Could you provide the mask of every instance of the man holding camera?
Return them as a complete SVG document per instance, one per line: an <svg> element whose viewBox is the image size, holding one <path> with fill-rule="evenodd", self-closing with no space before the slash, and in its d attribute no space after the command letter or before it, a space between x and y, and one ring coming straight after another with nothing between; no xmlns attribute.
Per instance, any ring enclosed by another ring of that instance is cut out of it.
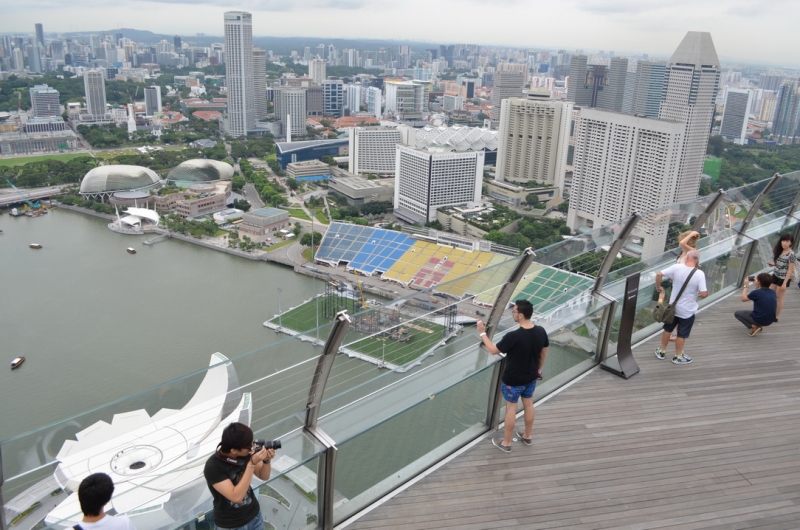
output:
<svg viewBox="0 0 800 530"><path fill-rule="evenodd" d="M275 449L267 448L262 444L254 444L253 431L245 424L234 422L224 429L221 440L215 453L206 461L204 475L213 497L214 521L217 530L264 530L263 522L258 501L251 487L251 482L254 475L263 480L268 480L271 472L271 460L275 455Z"/></svg>
<svg viewBox="0 0 800 530"><path fill-rule="evenodd" d="M740 322L750 329L750 337L754 336L761 331L764 326L768 326L775 321L777 309L777 296L776 291L770 289L772 282L772 276L767 273L762 273L757 276L750 276L744 286L741 296L743 302L753 301L753 311L741 310L735 312L734 315ZM749 283L754 283L756 288L748 293Z"/></svg>

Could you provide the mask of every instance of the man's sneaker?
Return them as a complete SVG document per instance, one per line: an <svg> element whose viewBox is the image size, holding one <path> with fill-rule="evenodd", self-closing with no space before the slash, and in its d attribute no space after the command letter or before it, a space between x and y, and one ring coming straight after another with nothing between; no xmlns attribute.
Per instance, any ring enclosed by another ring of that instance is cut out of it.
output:
<svg viewBox="0 0 800 530"><path fill-rule="evenodd" d="M682 351L682 356L686 358L689 361L687 362L692 362L692 358L684 351L683 353Z"/></svg>
<svg viewBox="0 0 800 530"><path fill-rule="evenodd" d="M678 356L673 357L672 362L673 364L684 365L690 364L692 362L691 358L688 357L682 354L679 358Z"/></svg>
<svg viewBox="0 0 800 530"><path fill-rule="evenodd" d="M658 347L655 351L655 355L658 359L662 360L665 359L667 351L666 353L666 351L659 348Z"/></svg>
<svg viewBox="0 0 800 530"><path fill-rule="evenodd" d="M749 336L753 337L754 336L763 329L761 326L757 326L749 332Z"/></svg>
<svg viewBox="0 0 800 530"><path fill-rule="evenodd" d="M492 441L493 445L500 449L502 451L506 453L510 453L511 451L511 447L509 446L502 445L503 438L493 438Z"/></svg>
<svg viewBox="0 0 800 530"><path fill-rule="evenodd" d="M526 438L524 437L522 432L518 431L516 431L516 435L522 440L525 445L531 446L532 444L532 438Z"/></svg>

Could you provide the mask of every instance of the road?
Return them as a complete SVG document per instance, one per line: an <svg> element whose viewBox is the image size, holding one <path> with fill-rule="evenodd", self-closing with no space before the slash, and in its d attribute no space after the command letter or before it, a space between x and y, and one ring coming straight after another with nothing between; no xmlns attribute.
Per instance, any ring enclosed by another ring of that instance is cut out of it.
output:
<svg viewBox="0 0 800 530"><path fill-rule="evenodd" d="M53 195L60 194L62 189L71 185L60 185L39 188L23 189L19 189L26 199L33 201L49 197ZM0 191L0 206L5 206L23 201L22 197L13 188L2 188Z"/></svg>
<svg viewBox="0 0 800 530"><path fill-rule="evenodd" d="M255 209L259 209L264 207L264 204L260 197L258 192L255 187L252 183L247 183L244 187L243 194L248 201L253 205Z"/></svg>

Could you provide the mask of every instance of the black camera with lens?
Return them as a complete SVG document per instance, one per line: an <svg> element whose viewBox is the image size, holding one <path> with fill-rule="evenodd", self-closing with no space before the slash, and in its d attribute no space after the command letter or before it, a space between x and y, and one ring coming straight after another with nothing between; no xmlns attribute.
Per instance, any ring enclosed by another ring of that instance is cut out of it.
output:
<svg viewBox="0 0 800 530"><path fill-rule="evenodd" d="M259 451L263 448L270 449L281 449L282 445L280 440L269 440L257 439L254 442L255 453Z"/></svg>
<svg viewBox="0 0 800 530"><path fill-rule="evenodd" d="M753 282L755 281L755 276L752 275L748 277L748 281Z"/></svg>

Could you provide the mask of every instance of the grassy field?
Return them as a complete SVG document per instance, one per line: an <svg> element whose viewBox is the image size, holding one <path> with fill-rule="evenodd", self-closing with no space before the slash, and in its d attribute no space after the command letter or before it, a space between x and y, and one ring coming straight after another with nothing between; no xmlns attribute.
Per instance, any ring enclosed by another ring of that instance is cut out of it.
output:
<svg viewBox="0 0 800 530"><path fill-rule="evenodd" d="M318 210L315 215L316 218L320 223L325 224L329 224L330 221L324 211L320 210Z"/></svg>
<svg viewBox="0 0 800 530"><path fill-rule="evenodd" d="M295 218L304 220L309 221L311 220L309 216L301 209L297 208L298 209L288 209L290 216Z"/></svg>
<svg viewBox="0 0 800 530"><path fill-rule="evenodd" d="M6 158L0 158L0 166L11 166L22 165L33 162L39 162L49 160L55 160L63 162L66 162L72 159L80 157L87 157L91 155L84 153L71 153L69 154L56 154L28 157Z"/></svg>
<svg viewBox="0 0 800 530"><path fill-rule="evenodd" d="M290 244L296 241L296 238L291 238L284 241L281 241L271 246L266 249L267 252L277 249Z"/></svg>

